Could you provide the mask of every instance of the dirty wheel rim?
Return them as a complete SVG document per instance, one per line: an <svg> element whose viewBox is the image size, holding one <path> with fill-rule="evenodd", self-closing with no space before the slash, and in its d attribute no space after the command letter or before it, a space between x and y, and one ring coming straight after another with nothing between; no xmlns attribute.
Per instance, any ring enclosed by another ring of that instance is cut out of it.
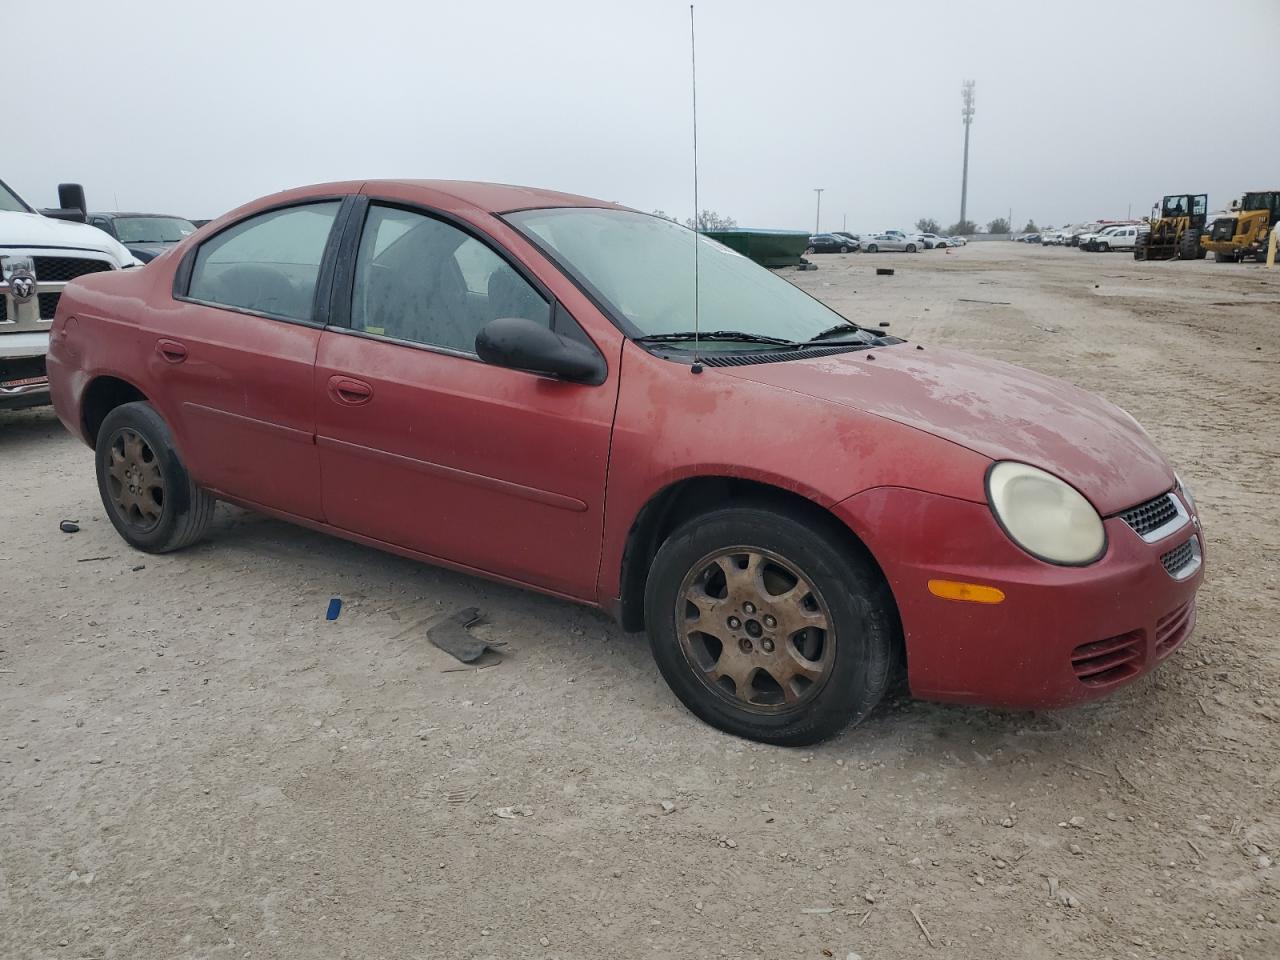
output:
<svg viewBox="0 0 1280 960"><path fill-rule="evenodd" d="M812 581L782 556L760 548L741 546L712 552L693 565L682 583L676 601L675 617L681 648L692 672L712 694L738 708L761 715L791 712L810 703L828 681L834 665L836 637L828 607Z"/></svg>
<svg viewBox="0 0 1280 960"><path fill-rule="evenodd" d="M155 528L162 518L165 499L164 477L154 450L138 432L125 427L112 436L108 451L107 480L110 499L119 517L130 527L139 532L146 532Z"/></svg>

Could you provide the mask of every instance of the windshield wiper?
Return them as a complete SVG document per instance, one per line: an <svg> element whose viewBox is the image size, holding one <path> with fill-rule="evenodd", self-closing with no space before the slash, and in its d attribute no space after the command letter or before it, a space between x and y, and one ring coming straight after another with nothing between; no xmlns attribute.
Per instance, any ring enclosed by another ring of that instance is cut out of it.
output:
<svg viewBox="0 0 1280 960"><path fill-rule="evenodd" d="M857 333L862 334L870 334L870 339L874 340L877 334L851 323L838 324L821 331L809 339L806 343L812 343L833 338L840 335Z"/></svg>
<svg viewBox="0 0 1280 960"><path fill-rule="evenodd" d="M785 346L798 346L797 341L790 340L764 335L732 330L713 331L683 331L648 335L636 338L640 343L671 343L698 340L716 341L755 342Z"/></svg>

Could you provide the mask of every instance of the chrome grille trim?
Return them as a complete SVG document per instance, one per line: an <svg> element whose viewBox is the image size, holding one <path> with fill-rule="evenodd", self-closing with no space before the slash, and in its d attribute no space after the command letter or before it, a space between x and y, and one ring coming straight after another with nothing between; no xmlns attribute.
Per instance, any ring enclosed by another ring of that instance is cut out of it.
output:
<svg viewBox="0 0 1280 960"><path fill-rule="evenodd" d="M1180 498L1169 492L1154 499L1120 512L1118 516L1139 535L1144 542L1153 543L1171 535L1190 522L1190 517Z"/></svg>
<svg viewBox="0 0 1280 960"><path fill-rule="evenodd" d="M1162 555L1161 562L1167 573L1174 579L1180 581L1188 579L1198 571L1202 562L1202 555L1198 537L1193 535L1189 540Z"/></svg>

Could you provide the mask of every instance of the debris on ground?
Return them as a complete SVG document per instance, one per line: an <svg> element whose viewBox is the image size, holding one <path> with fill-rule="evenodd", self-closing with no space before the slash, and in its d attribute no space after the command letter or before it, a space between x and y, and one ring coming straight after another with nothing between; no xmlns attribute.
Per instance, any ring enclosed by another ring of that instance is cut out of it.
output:
<svg viewBox="0 0 1280 960"><path fill-rule="evenodd" d="M328 605L325 620L332 621L338 619L342 608L343 601L339 598L331 598Z"/></svg>
<svg viewBox="0 0 1280 960"><path fill-rule="evenodd" d="M895 272L894 268L888 268L878 267L876 270L876 276L893 276Z"/></svg>
<svg viewBox="0 0 1280 960"><path fill-rule="evenodd" d="M79 532L80 528L78 522L70 520L64 520L59 523L59 528L62 532L70 534Z"/></svg>
<svg viewBox="0 0 1280 960"><path fill-rule="evenodd" d="M509 807L497 807L492 814L502 819L513 819L532 816L533 810L527 806Z"/></svg>
<svg viewBox="0 0 1280 960"><path fill-rule="evenodd" d="M469 632L469 628L485 622L477 607L468 607L459 611L427 630L427 637L432 644L464 663L475 664L485 653L491 652L500 658L502 651L497 649L505 643L480 639Z"/></svg>

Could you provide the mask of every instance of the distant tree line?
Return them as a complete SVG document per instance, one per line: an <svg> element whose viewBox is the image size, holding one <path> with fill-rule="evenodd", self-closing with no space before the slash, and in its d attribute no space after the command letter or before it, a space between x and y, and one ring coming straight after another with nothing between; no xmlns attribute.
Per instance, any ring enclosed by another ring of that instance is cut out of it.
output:
<svg viewBox="0 0 1280 960"><path fill-rule="evenodd" d="M696 229L703 232L710 231L733 229L737 227L737 223L734 218L720 215L713 210L703 209L699 215ZM674 216L668 215L664 210L652 210L653 215L674 222L681 222ZM693 218L686 218L682 224L691 229L695 228Z"/></svg>
<svg viewBox="0 0 1280 960"><path fill-rule="evenodd" d="M980 232L977 224L968 220L952 224L943 231L937 219L922 217L914 225L920 233L929 233L966 236L975 234ZM986 224L985 233L995 235L1010 234L1011 225L1007 218L996 218ZM1021 233L1039 233L1043 230L1031 218L1022 229Z"/></svg>

